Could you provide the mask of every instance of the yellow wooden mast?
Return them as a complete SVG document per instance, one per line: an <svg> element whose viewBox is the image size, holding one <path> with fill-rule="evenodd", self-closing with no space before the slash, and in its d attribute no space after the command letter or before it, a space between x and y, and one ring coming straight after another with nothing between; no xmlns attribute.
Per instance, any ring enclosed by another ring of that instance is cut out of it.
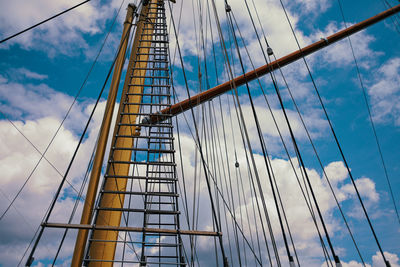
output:
<svg viewBox="0 0 400 267"><path fill-rule="evenodd" d="M149 13L149 7L156 8L158 0L150 0L148 4L142 7L137 25L127 72L124 84L121 103L125 101L133 105L120 105L117 122L128 124L136 121L137 115L122 115L122 113L138 113L142 97L139 95L130 95L125 99L126 92L139 94L143 92L144 78L134 78L145 76L152 36L153 28L151 23L146 23L146 28L144 29L145 22L152 22L155 18L157 14ZM134 7L129 5L120 46L120 52L116 62L109 95L104 115L90 179L81 220L81 224L90 224L92 220L93 208L100 178L102 164L104 157L114 107L127 46L130 27L133 21ZM104 242L92 242L89 253L90 257L104 261L112 261L114 257L116 245L116 241L118 237L118 232L114 231L108 231L94 230L93 235L94 239L104 240ZM77 237L73 256L71 266L81 266L88 237L88 229L80 229ZM108 211L102 210L98 213L96 225L120 226L122 211ZM122 208L124 201L124 195L120 194L109 194L104 195L100 203L100 207ZM115 178L106 180L105 190L116 191L124 191L126 188L127 179ZM109 175L121 176L128 175L129 170L129 166L121 164L114 163L109 169ZM125 135L136 135L140 133L136 126L119 126L116 124L114 130L114 134ZM109 155L116 161L129 161L131 158L131 150L118 150ZM118 138L115 145L122 148L131 148L133 144L133 138ZM89 266L112 266L112 262L108 263L100 262L99 263L91 262ZM139 47L139 40L141 39L141 49ZM135 66L134 60L138 61Z"/></svg>

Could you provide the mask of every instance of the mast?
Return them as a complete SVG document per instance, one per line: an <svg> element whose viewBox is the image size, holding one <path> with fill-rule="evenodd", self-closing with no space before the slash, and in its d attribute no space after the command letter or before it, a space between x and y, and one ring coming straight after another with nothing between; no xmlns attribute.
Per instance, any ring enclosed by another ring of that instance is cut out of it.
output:
<svg viewBox="0 0 400 267"><path fill-rule="evenodd" d="M92 219L92 215L103 162L110 128L121 75L125 60L125 56L129 39L133 19L136 8L133 4L128 4L126 17L120 43L118 56L116 61L109 94L107 100L99 137L87 191L80 223L83 224L90 224ZM88 230L84 229L80 229L76 240L74 252L71 264L71 266L81 266L87 238L88 234Z"/></svg>

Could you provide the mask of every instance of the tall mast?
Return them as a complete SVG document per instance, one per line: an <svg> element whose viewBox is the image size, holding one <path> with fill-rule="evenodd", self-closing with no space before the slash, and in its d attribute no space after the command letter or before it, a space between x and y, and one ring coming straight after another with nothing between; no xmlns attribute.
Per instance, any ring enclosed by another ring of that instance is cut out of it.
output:
<svg viewBox="0 0 400 267"><path fill-rule="evenodd" d="M125 60L125 56L129 39L133 19L136 8L133 4L129 4L127 10L126 18L124 24L123 30L119 47L119 52L116 61L109 94L107 100L106 106L101 127L92 169L80 223L83 224L90 224L92 219L93 209L97 192L103 162L112 118L116 100L121 75ZM87 238L88 234L88 230L84 229L80 229L76 241L71 266L81 266Z"/></svg>

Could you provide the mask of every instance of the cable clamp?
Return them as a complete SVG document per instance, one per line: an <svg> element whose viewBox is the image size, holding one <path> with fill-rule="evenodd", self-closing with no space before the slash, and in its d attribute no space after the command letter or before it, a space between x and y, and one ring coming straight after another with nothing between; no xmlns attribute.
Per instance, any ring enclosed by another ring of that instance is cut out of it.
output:
<svg viewBox="0 0 400 267"><path fill-rule="evenodd" d="M231 12L231 6L228 4L226 4L225 8L226 12Z"/></svg>
<svg viewBox="0 0 400 267"><path fill-rule="evenodd" d="M328 44L329 44L329 42L327 38L323 37L322 36L321 40Z"/></svg>
<svg viewBox="0 0 400 267"><path fill-rule="evenodd" d="M267 52L268 56L272 56L274 53L271 47L269 45L267 48Z"/></svg>

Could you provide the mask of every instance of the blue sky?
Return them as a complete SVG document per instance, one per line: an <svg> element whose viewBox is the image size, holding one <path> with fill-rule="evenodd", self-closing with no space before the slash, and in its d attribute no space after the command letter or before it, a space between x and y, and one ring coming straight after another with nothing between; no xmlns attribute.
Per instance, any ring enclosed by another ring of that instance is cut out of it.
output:
<svg viewBox="0 0 400 267"><path fill-rule="evenodd" d="M0 45L0 110L43 152L82 83L121 3L120 0L94 1L29 32ZM354 176L359 182L360 191L384 249L393 266L400 266L400 225L395 215L348 41L344 40L307 57L313 75ZM400 34L390 18L351 37L362 76L397 205L400 206L400 170L398 162L400 147L400 52L398 48ZM336 190L367 263L374 267L383 266L369 230L361 213L339 154L303 63L299 61L282 69L307 124L327 172L332 175ZM38 225L59 182L59 175L43 161L13 207L0 223L0 266L15 266L33 235L33 231ZM45 156L60 172L64 172L95 100L103 84L117 46L127 3L124 3L115 25L95 68L57 138ZM0 180L0 212L4 210L33 168L40 156L4 117L0 115L0 169L4 176ZM321 201L333 238L345 267L361 266L331 198L323 196L329 193L322 179L322 173L282 81L277 74L291 121L308 169L321 192ZM302 47L339 30L344 27L337 0L296 0L286 4L293 24ZM0 0L0 35L1 39L69 7L79 1L56 1L42 0L32 3ZM252 93L261 119L263 132L276 171L281 177L282 192L287 194L287 208L295 214L305 206L296 206L290 196L297 192L283 187L291 185L284 177L290 177L288 163L257 83L251 82ZM269 42L278 58L297 49L278 0L255 0ZM198 13L192 14L192 1L185 1L183 7L183 14L179 38L192 95L199 90L197 67L199 23L193 24L193 17L197 19ZM293 230L304 255L304 266L322 266L322 258L314 255L318 247L315 234L301 229L309 224L309 218L300 211L298 217L293 217ZM69 178L73 186L79 187L96 138L104 105L105 94ZM256 67L265 64L242 1L229 1ZM349 25L368 18L384 10L383 1L374 0L342 1L346 21ZM254 154L262 172L262 160L245 86L239 89L244 112L249 118L248 126L251 140L255 148ZM187 174L193 173L195 148L188 126L183 123L182 136ZM269 76L261 80L284 136L287 141L288 135ZM187 98L179 62L176 58L174 72L177 92L180 100ZM47 265L46 256L58 237L50 232L45 238L43 248L38 250L38 257ZM54 218L62 221L67 216L63 210L72 207L73 197L64 197L57 206ZM60 265L68 265L73 241L71 236L61 257ZM226 40L228 35L223 6L219 1L217 6ZM223 59L220 55L218 70L220 81L227 81L223 68ZM240 137L229 134L228 141L240 145ZM252 69L241 44L246 70ZM236 75L241 72L235 55L233 67ZM210 86L216 86L216 75L210 74ZM178 0L173 14L177 20L180 4ZM175 48L175 38L171 33L171 55ZM224 113L234 114L224 101ZM211 56L209 36L207 55ZM207 253L206 246L201 247L201 253ZM207 220L202 227L211 226ZM397 1L387 1L394 6ZM209 73L216 73L210 66ZM206 193L202 198L207 203Z"/></svg>

